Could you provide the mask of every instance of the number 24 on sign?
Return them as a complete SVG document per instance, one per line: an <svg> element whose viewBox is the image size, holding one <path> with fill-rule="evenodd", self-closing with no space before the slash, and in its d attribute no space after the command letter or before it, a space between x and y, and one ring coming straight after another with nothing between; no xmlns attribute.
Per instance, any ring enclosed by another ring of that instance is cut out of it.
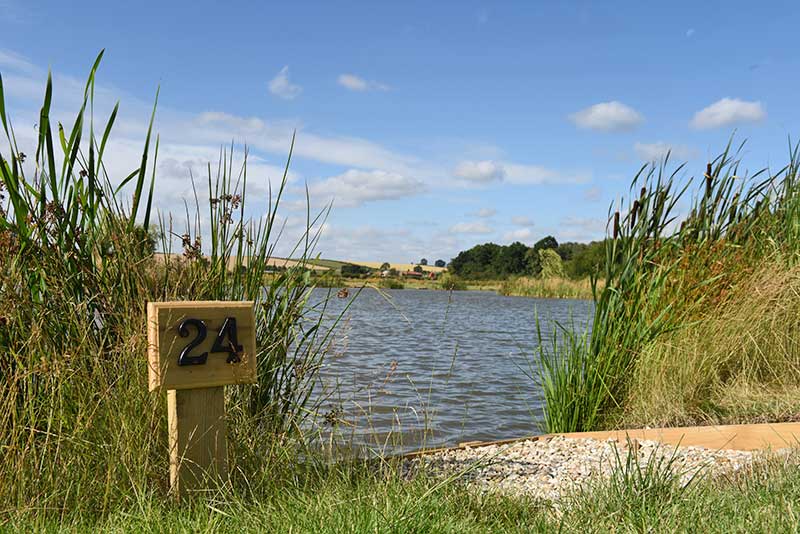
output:
<svg viewBox="0 0 800 534"><path fill-rule="evenodd" d="M184 347L178 358L178 366L206 364L209 351L195 356L190 356L190 351L202 343L207 338L207 327L204 321L193 318L188 318L179 323L178 332L183 338L190 335L188 326L193 326L197 331L196 337ZM215 353L229 353L226 363L237 363L241 360L239 353L243 350L243 346L238 343L238 337L236 317L227 317L217 335L210 352ZM227 345L223 344L226 335L229 341Z"/></svg>
<svg viewBox="0 0 800 534"><path fill-rule="evenodd" d="M162 387L169 389L190 389L256 382L255 358L255 325L252 302L159 302L148 304L149 374L150 390ZM213 354L226 354L228 357L214 357Z"/></svg>

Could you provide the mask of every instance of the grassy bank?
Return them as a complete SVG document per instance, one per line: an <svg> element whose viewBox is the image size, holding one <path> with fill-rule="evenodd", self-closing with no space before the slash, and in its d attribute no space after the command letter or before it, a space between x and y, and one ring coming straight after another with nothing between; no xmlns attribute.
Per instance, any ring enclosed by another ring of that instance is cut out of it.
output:
<svg viewBox="0 0 800 534"><path fill-rule="evenodd" d="M443 483L421 477L409 482L388 471L381 473L355 466L303 477L294 476L268 493L240 496L221 492L193 505L178 507L151 493L139 494L130 506L116 508L101 516L85 508L69 509L58 515L31 509L7 510L0 515L0 527L7 531L80 532L99 530L110 532L301 532L305 533L362 532L396 533L407 532L454 533L515 532L794 532L800 508L800 475L796 459L789 460L767 459L733 476L714 480L700 478L685 488L661 471L622 470L614 477L566 497L557 509L550 504L524 498L481 493L453 481Z"/></svg>
<svg viewBox="0 0 800 534"><path fill-rule="evenodd" d="M406 289L480 291L492 291L505 296L515 296L539 298L555 298L592 299L592 290L590 280L576 280L561 278L542 279L526 277L518 277L507 280L479 280L459 279L445 274L434 280L403 278L382 278L378 277L350 278L333 275L322 274L316 276L314 280L315 286L337 288L345 287L356 288L364 286L386 289Z"/></svg>
<svg viewBox="0 0 800 534"><path fill-rule="evenodd" d="M547 278L515 277L503 282L498 291L501 295L546 298L590 299L593 297L591 280L587 279L581 280L574 280L566 278Z"/></svg>
<svg viewBox="0 0 800 534"><path fill-rule="evenodd" d="M779 262L773 261L756 268L726 294L699 319L644 346L633 376L622 419L627 424L638 426L649 425L677 425L722 423L796 421L800 416L800 338L797 333L800 322L800 268L796 266L786 267Z"/></svg>
<svg viewBox="0 0 800 534"><path fill-rule="evenodd" d="M788 165L772 173L766 170L750 174L740 168L737 153L729 148L711 163L700 180L679 181L683 169L669 164L643 167L632 183L630 199L610 217L611 239L607 240L605 272L594 284L598 287L593 330L590 337L561 336L561 340L541 351L540 360L547 407L547 428L553 432L658 424L762 421L766 419L795 419L800 413L800 402L794 401L799 384L800 342L797 327L796 271L800 226L800 189L797 176L798 150L791 151Z"/></svg>

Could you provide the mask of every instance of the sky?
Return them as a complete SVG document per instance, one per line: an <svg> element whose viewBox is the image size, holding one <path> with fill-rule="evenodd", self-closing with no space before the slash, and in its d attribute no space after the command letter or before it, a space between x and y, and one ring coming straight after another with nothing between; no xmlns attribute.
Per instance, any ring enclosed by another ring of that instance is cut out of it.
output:
<svg viewBox="0 0 800 534"><path fill-rule="evenodd" d="M160 134L156 200L158 209L184 219L184 200L192 201L190 174L204 179L208 162L217 163L220 147L235 144L237 163L248 146L249 215L260 218L267 209L269 189L280 182L294 131L296 139L285 200L277 211L286 228L278 251L288 251L305 222L307 187L314 212L333 202L316 250L322 257L358 261L405 262L453 258L459 251L483 242L531 244L548 234L562 241L587 241L604 237L608 210L626 192L638 168L671 152L672 161L687 162L686 173L698 175L731 138L747 142L742 156L748 169L779 168L787 162L789 138L797 139L800 110L794 97L800 81L800 55L795 51L798 2L362 2L39 2L35 0L0 0L0 67L8 109L22 147L31 145L49 69L54 79L53 117L68 124L79 108L83 82L99 50L106 49L97 79L95 117L102 123L117 100L121 109L106 158L113 183L137 167L156 90L161 87L154 129Z"/></svg>

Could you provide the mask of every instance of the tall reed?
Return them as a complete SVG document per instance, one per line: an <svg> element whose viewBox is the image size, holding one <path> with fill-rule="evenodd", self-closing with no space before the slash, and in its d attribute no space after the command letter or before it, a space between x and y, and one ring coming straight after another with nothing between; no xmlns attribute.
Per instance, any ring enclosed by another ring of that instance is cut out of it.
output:
<svg viewBox="0 0 800 534"><path fill-rule="evenodd" d="M696 321L764 258L778 256L788 263L796 262L800 221L800 190L797 178L798 148L791 149L789 163L774 174L765 169L750 176L740 174L740 150L730 146L708 165L686 213L681 213L682 200L698 181L682 179L684 164L671 169L669 155L662 163L643 166L632 180L629 197L609 212L605 267L601 277L592 281L596 308L589 344L548 347L542 343L539 358L547 412L546 425L550 432L584 431L617 424L642 348L660 336Z"/></svg>
<svg viewBox="0 0 800 534"><path fill-rule="evenodd" d="M310 394L331 331L320 326L324 302L310 305L311 282L304 263L316 244L319 224L327 212L307 216L307 229L293 248L298 265L267 277L268 261L282 232L277 213L287 182L285 173L268 199L269 213L255 221L248 218L247 153L237 158L233 147L221 150L218 165L208 165L202 204L196 191L194 214L187 209L186 226L180 229L170 214L155 214L153 199L157 186L158 137L153 141L154 107L143 144L140 165L124 177L111 177L107 173L108 145L119 107L118 103L100 129L93 119L95 80L102 52L90 69L81 106L70 128L54 124L49 116L54 93L52 79L48 76L33 157L28 157L18 145L0 83L0 120L9 145L0 151L0 373L0 499L8 506L61 510L76 506L102 513L121 503L135 504L138 496L165 490L168 470L164 398L146 391L145 303L149 300L254 300L256 304L259 385L228 389L232 475L231 484L252 488L275 473L273 458L284 455L316 408ZM181 248L173 254L172 245L177 238ZM203 233L200 219L210 221Z"/></svg>

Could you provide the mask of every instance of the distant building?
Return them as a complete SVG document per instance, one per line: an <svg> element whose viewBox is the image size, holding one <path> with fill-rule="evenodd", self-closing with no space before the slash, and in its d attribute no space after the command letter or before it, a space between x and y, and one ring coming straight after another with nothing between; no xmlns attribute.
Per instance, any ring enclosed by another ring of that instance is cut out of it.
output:
<svg viewBox="0 0 800 534"><path fill-rule="evenodd" d="M401 273L401 276L406 278L421 279L426 279L435 280L437 277L437 273L433 272L427 272L425 271L421 272L417 272L412 270L408 270Z"/></svg>

